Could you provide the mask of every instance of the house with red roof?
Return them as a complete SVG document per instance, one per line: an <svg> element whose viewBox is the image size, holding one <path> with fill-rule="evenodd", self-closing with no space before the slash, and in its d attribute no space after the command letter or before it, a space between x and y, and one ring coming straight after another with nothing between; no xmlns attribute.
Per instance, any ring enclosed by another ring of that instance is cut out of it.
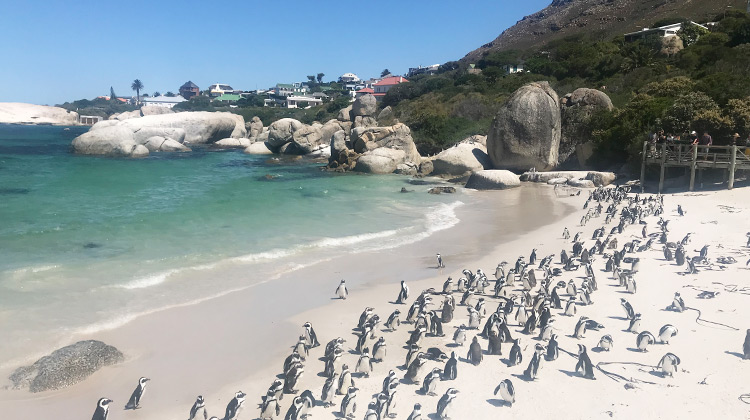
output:
<svg viewBox="0 0 750 420"><path fill-rule="evenodd" d="M365 88L358 90L354 93L357 98L363 95L368 94L374 94L374 90L372 88L366 87Z"/></svg>
<svg viewBox="0 0 750 420"><path fill-rule="evenodd" d="M401 76L390 76L384 78L378 82L373 85L374 95L379 102L392 87L402 83L408 82L408 80ZM362 91L358 91L358 93Z"/></svg>

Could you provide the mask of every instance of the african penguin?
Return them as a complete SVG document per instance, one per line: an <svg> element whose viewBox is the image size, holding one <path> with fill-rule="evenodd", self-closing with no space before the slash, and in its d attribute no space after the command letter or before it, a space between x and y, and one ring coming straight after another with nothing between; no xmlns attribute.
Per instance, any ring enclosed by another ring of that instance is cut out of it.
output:
<svg viewBox="0 0 750 420"><path fill-rule="evenodd" d="M150 380L149 378L141 377L138 382L138 384L136 388L133 392L128 402L125 407L125 409L136 409L140 408L139 405L142 398L145 392L146 383Z"/></svg>
<svg viewBox="0 0 750 420"><path fill-rule="evenodd" d="M510 406L515 402L515 392L514 387L510 379L505 379L496 387L494 391L494 395L497 395L499 391L502 400Z"/></svg>
<svg viewBox="0 0 750 420"><path fill-rule="evenodd" d="M113 400L106 398L100 398L97 403L95 411L92 417L92 420L107 420L108 412L109 408L109 404L113 402Z"/></svg>

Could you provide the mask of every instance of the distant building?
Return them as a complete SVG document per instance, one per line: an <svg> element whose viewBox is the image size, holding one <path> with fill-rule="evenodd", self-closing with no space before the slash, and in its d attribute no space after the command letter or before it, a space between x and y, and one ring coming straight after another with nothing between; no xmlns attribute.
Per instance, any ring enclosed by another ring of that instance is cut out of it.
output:
<svg viewBox="0 0 750 420"><path fill-rule="evenodd" d="M482 70L478 68L476 68L476 64L469 64L469 68L467 69L467 73L470 74L481 74L482 72Z"/></svg>
<svg viewBox="0 0 750 420"><path fill-rule="evenodd" d="M356 97L359 97L366 94L373 94L375 93L373 89L368 87L366 87L356 91L355 94Z"/></svg>
<svg viewBox="0 0 750 420"><path fill-rule="evenodd" d="M200 91L198 86L191 81L188 81L179 88L179 93L184 99L188 100L192 97L198 95Z"/></svg>
<svg viewBox="0 0 750 420"><path fill-rule="evenodd" d="M381 100L392 87L402 83L409 82L406 78L399 76L391 76L385 78L374 84L372 87L374 91L373 95L375 96L377 100Z"/></svg>
<svg viewBox="0 0 750 420"><path fill-rule="evenodd" d="M346 73L339 77L339 83L343 83L345 84L352 83L356 83L360 81L361 79L356 75L352 73Z"/></svg>
<svg viewBox="0 0 750 420"><path fill-rule="evenodd" d="M181 96L175 96L171 97L163 96L158 96L156 97L144 97L141 101L144 106L157 106L161 107L170 108L179 103L187 101Z"/></svg>
<svg viewBox="0 0 750 420"><path fill-rule="evenodd" d="M281 83L276 85L273 91L273 94L280 97L286 97L294 95L303 95L308 92L308 88L303 83L297 82L292 84L283 84Z"/></svg>
<svg viewBox="0 0 750 420"><path fill-rule="evenodd" d="M92 126L98 122L103 120L103 117L99 116L93 116L79 115L78 120L79 124L85 125Z"/></svg>
<svg viewBox="0 0 750 420"><path fill-rule="evenodd" d="M502 66L506 73L507 74L523 73L525 71L524 69L524 65L522 64L507 64Z"/></svg>
<svg viewBox="0 0 750 420"><path fill-rule="evenodd" d="M314 106L322 105L322 99L317 97L309 96L301 96L294 95L286 97L286 108L306 108Z"/></svg>
<svg viewBox="0 0 750 420"><path fill-rule="evenodd" d="M676 23L655 28L644 28L639 31L626 34L624 36L626 42L633 42L651 36L658 36L662 37L675 36L682 27L682 23ZM701 25L694 22L690 22L704 29L709 30L706 26Z"/></svg>
<svg viewBox="0 0 750 420"><path fill-rule="evenodd" d="M235 91L230 85L217 83L218 84L213 84L208 87L209 95L211 98L218 97L224 94L239 94L241 91Z"/></svg>
<svg viewBox="0 0 750 420"><path fill-rule="evenodd" d="M426 74L429 75L433 75L437 73L440 66L438 63L433 65L424 67L420 66L416 68L409 68L407 75L407 77L412 77L416 75Z"/></svg>
<svg viewBox="0 0 750 420"><path fill-rule="evenodd" d="M239 94L231 94L227 93L213 99L213 101L224 102L224 103L233 104L240 100L243 97Z"/></svg>

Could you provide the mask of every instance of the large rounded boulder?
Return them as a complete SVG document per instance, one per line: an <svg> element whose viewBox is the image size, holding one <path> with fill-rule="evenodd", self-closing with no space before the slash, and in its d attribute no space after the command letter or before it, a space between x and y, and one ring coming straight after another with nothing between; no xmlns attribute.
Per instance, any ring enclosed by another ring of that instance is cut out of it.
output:
<svg viewBox="0 0 750 420"><path fill-rule="evenodd" d="M293 136L295 132L303 128L306 125L295 119L289 118L285 118L273 122L269 127L269 131L267 143L273 148L279 148L285 144L290 142L293 140Z"/></svg>
<svg viewBox="0 0 750 420"><path fill-rule="evenodd" d="M153 129L157 128L162 130L176 128L182 128L185 133L184 142L192 144L209 144L228 137L237 138L246 138L245 122L242 116L226 112L182 112L170 114L144 116L140 118L133 118L120 122L118 126L126 127L135 132L145 128ZM151 131L149 137L155 135L165 135Z"/></svg>
<svg viewBox="0 0 750 420"><path fill-rule="evenodd" d="M441 152L432 159L433 169L432 174L439 175L462 175L468 172L472 172L492 168L492 164L486 152L486 148L479 143L466 143L458 144Z"/></svg>
<svg viewBox="0 0 750 420"><path fill-rule="evenodd" d="M358 116L365 116L374 117L376 113L377 109L377 102L375 96L371 94L366 94L359 97L353 102L352 106L351 115L352 119Z"/></svg>
<svg viewBox="0 0 750 420"><path fill-rule="evenodd" d="M580 88L562 97L561 102L561 137L558 160L562 169L581 169L586 167L585 163L590 154L586 151L592 149L593 136L591 122L593 116L600 111L613 111L612 101L606 93L595 89Z"/></svg>
<svg viewBox="0 0 750 420"><path fill-rule="evenodd" d="M561 134L561 120L558 96L547 82L532 82L515 91L498 113L493 121L487 140L488 153L495 168L523 170L533 167L539 170L549 170L558 164L558 151Z"/></svg>
<svg viewBox="0 0 750 420"><path fill-rule="evenodd" d="M125 127L119 126L108 126L95 130L91 130L75 138L72 143L73 148L75 152L80 154L122 157L139 157L144 155L148 155L148 151L145 147L136 142L133 131Z"/></svg>
<svg viewBox="0 0 750 420"><path fill-rule="evenodd" d="M520 186L520 181L519 176L507 170L483 170L474 173L470 176L465 187L468 188L480 190L499 190L513 188Z"/></svg>

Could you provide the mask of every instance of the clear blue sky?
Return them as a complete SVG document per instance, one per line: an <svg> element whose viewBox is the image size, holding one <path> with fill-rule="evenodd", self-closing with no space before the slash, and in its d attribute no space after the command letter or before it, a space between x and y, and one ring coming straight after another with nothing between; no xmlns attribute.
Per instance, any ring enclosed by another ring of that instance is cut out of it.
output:
<svg viewBox="0 0 750 420"><path fill-rule="evenodd" d="M461 58L468 52L493 39L518 20L547 6L552 0L517 0L347 1L308 0L226 1L161 0L141 1L52 1L0 0L0 102L25 102L50 105L70 100L108 95L111 85L119 96L131 95L130 83L137 78L144 82L146 93L176 91L185 82L190 79L202 89L215 82L227 83L238 89L246 90L305 80L308 74L325 73L324 82L334 79L346 72L352 72L364 78L378 76L385 67L395 74L403 74L411 67L441 63Z"/></svg>

